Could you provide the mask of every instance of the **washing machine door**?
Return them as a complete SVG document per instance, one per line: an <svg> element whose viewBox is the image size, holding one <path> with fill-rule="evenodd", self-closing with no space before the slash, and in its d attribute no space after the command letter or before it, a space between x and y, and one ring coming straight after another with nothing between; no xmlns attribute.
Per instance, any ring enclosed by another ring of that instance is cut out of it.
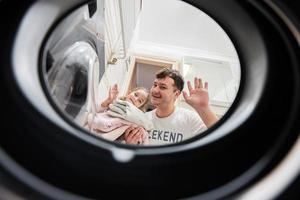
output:
<svg viewBox="0 0 300 200"><path fill-rule="evenodd" d="M59 109L79 125L84 126L86 115L94 104L94 91L98 89L98 84L105 71L104 38L104 1L98 1L79 8L74 11L65 19L59 22L49 37L45 38L44 56L42 65L47 66L42 69L45 87L48 87L49 94Z"/></svg>
<svg viewBox="0 0 300 200"><path fill-rule="evenodd" d="M209 14L222 25L236 46L241 59L242 73L241 88L238 93L237 98L227 115L207 132L207 137L200 140L196 138L177 144L160 147L136 147L102 140L91 135L75 124L74 120L80 120L86 110L93 111L93 85L100 80L104 72L104 43L101 16L98 24L90 23L98 9L103 11L104 1L55 0L51 1L27 1L1 0L0 4L1 14L1 33L0 76L2 113L0 141L0 197L6 199L28 198L39 199L115 199L119 198L142 199L180 199L184 198L199 199L219 199L238 198L259 199L268 199L277 198L299 174L299 117L300 111L299 34L298 17L291 12L295 8L291 3L278 1L221 1L213 0L185 1ZM276 191L262 190L259 183L278 169L285 169L279 173L288 179L280 181ZM295 158L289 163L293 168L293 172L285 170L286 162L291 157ZM74 14L73 20L60 23L64 18ZM52 34L54 27L62 27L62 31ZM250 190L257 185L259 190ZM4 11L8 12L8 16L3 16Z"/></svg>

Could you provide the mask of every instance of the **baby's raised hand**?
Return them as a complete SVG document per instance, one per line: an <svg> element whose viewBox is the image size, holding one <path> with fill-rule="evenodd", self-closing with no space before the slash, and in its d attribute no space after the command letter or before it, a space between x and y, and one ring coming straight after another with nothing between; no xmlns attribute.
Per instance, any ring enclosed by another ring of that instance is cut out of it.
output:
<svg viewBox="0 0 300 200"><path fill-rule="evenodd" d="M118 90L118 85L116 84L114 84L113 87L110 87L109 90L107 99L102 102L101 105L102 107L107 108L108 108L109 104L113 103L116 99L118 95L119 91Z"/></svg>

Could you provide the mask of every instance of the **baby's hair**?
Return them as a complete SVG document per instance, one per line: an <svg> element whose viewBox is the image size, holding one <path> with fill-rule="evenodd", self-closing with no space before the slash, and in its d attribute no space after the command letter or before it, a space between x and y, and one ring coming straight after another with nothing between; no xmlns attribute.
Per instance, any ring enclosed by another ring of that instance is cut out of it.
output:
<svg viewBox="0 0 300 200"><path fill-rule="evenodd" d="M148 95L146 101L144 103L139 109L143 111L144 112L146 112L148 110L150 99L149 90L147 88L143 87L137 87L133 88L132 90L130 90L128 94L132 92L134 92L140 90L144 90ZM126 96L122 96L124 97L120 97L120 100L124 100L124 101L126 100Z"/></svg>

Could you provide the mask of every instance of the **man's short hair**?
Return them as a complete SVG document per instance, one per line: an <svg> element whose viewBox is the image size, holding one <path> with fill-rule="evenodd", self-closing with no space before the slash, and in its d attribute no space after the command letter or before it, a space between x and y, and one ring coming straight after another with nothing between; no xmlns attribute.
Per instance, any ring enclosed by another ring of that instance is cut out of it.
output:
<svg viewBox="0 0 300 200"><path fill-rule="evenodd" d="M166 77L169 77L173 79L176 87L178 89L181 91L183 90L184 84L184 80L182 76L179 72L179 71L172 69L168 68L164 68L162 69L156 73L156 78L158 79L162 79Z"/></svg>

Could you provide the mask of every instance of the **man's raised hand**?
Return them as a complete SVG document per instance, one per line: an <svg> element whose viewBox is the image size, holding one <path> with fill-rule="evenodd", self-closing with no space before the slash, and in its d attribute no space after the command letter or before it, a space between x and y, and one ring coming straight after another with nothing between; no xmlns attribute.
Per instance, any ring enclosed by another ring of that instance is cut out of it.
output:
<svg viewBox="0 0 300 200"><path fill-rule="evenodd" d="M183 92L183 96L186 102L195 109L197 110L206 109L209 105L209 104L208 83L206 81L203 86L203 83L201 78L196 78L195 76L194 81L194 89L192 86L189 80L187 83L189 92L189 96L184 90Z"/></svg>

